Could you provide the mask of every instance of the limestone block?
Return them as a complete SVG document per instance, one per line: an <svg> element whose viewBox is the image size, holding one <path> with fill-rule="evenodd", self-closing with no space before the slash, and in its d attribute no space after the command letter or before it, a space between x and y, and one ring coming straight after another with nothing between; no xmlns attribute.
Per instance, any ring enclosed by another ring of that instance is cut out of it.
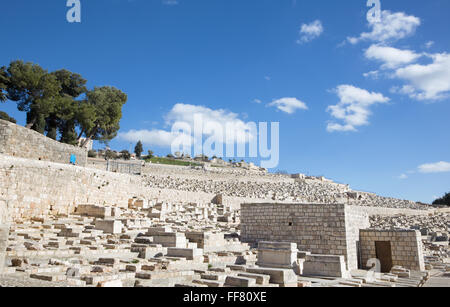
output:
<svg viewBox="0 0 450 307"><path fill-rule="evenodd" d="M182 233L160 233L153 235L153 242L156 244L160 244L165 247L169 247L184 248L187 246L187 241L185 235Z"/></svg>
<svg viewBox="0 0 450 307"><path fill-rule="evenodd" d="M332 255L313 255L315 254L306 256L305 262L303 264L303 275L308 276L320 276L335 277L339 277L343 278L348 276L348 271L347 273L346 266L344 256Z"/></svg>
<svg viewBox="0 0 450 307"><path fill-rule="evenodd" d="M282 285L292 285L296 286L297 284L297 277L293 270L285 269L267 268L263 268L256 267L252 268L247 268L245 272L266 275L270 275L270 283Z"/></svg>
<svg viewBox="0 0 450 307"><path fill-rule="evenodd" d="M193 260L203 256L203 251L202 249L194 248L179 248L169 247L167 250L167 256L172 257L176 257L185 258L188 260Z"/></svg>
<svg viewBox="0 0 450 307"><path fill-rule="evenodd" d="M238 273L238 276L243 277L255 279L257 284L260 285L268 285L270 280L270 276L268 275L259 274L247 273Z"/></svg>
<svg viewBox="0 0 450 307"><path fill-rule="evenodd" d="M297 243L273 242L265 242L263 241L258 243L258 260L257 264L261 267L288 268L292 268L297 260Z"/></svg>
<svg viewBox="0 0 450 307"><path fill-rule="evenodd" d="M256 284L256 280L252 278L228 276L225 281L225 285L227 286L236 287L254 287Z"/></svg>
<svg viewBox="0 0 450 307"><path fill-rule="evenodd" d="M99 230L103 230L106 233L114 234L118 234L122 233L122 230L123 226L122 222L115 220L103 220L97 219L95 222L95 228Z"/></svg>
<svg viewBox="0 0 450 307"><path fill-rule="evenodd" d="M111 217L112 215L112 208L107 206L100 206L88 204L77 205L76 211L75 213L80 215L85 216L100 218L104 218Z"/></svg>

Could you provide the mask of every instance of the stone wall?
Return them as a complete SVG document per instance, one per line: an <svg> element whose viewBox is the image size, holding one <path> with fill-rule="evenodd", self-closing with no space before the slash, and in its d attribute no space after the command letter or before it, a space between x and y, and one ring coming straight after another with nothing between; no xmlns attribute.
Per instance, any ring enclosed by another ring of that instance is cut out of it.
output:
<svg viewBox="0 0 450 307"><path fill-rule="evenodd" d="M122 207L127 207L129 198L135 197L149 200L164 201L173 203L180 202L191 202L203 204L209 204L216 195L208 193L152 188L147 187L141 176L114 173L100 170L56 163L5 156L0 154L0 198L9 201L11 218L15 220L44 217L56 214L66 214L74 212L75 207L80 204L111 205ZM239 208L240 204L250 200L245 198L231 197L223 197L223 204L233 208Z"/></svg>
<svg viewBox="0 0 450 307"><path fill-rule="evenodd" d="M296 242L300 251L308 251L314 254L335 255L344 255L349 269L357 269L356 245L358 240L360 227L365 228L369 226L368 216L361 210L340 204L241 204L241 241L249 243L255 243L261 241L288 242Z"/></svg>
<svg viewBox="0 0 450 307"><path fill-rule="evenodd" d="M384 242L390 242L391 248L392 263L395 267L397 265L412 270L425 271L423 252L420 232L416 230L360 230L361 253L363 265L365 267L369 259L376 259L377 257L376 253L375 242L379 241Z"/></svg>
<svg viewBox="0 0 450 307"><path fill-rule="evenodd" d="M9 232L9 216L8 203L4 200L0 199L0 274L2 274L5 263L5 257L8 238Z"/></svg>
<svg viewBox="0 0 450 307"><path fill-rule="evenodd" d="M345 223L347 256L348 257L347 261L351 268L358 268L358 252L360 243L360 230L370 228L370 223L368 218L368 214L364 207L346 206L345 209L345 217L346 215Z"/></svg>
<svg viewBox="0 0 450 307"><path fill-rule="evenodd" d="M85 166L87 162L87 151L86 149L58 142L30 129L2 120L0 120L0 154L8 155L18 157L31 159L49 161L68 164L70 161L70 157L73 153L77 158L77 165Z"/></svg>

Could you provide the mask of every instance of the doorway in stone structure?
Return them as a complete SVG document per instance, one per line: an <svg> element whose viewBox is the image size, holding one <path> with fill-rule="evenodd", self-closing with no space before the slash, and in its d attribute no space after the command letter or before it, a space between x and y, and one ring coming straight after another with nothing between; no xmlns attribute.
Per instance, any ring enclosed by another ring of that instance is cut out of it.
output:
<svg viewBox="0 0 450 307"><path fill-rule="evenodd" d="M392 259L391 241L376 241L375 244L376 254L376 258L380 261L381 267L381 272L384 273L389 273L393 266Z"/></svg>

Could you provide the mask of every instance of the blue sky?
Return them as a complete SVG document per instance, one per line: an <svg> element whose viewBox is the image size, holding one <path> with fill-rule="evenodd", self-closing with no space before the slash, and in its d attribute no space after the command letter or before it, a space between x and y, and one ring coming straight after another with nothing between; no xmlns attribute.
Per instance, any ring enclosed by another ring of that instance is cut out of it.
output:
<svg viewBox="0 0 450 307"><path fill-rule="evenodd" d="M89 81L89 86L115 85L129 95L123 111L120 136L109 143L113 149L128 149L135 138L145 138L144 147L162 155L171 151L167 143L170 120L183 119L185 110L196 110L212 117L229 118L238 125L249 122L280 122L280 162L276 169L325 176L350 185L354 188L389 196L428 202L450 190L450 145L448 136L450 107L450 29L450 2L446 0L415 1L407 0L381 0L382 15L379 22L369 23L366 17L368 10L365 0L330 1L257 0L178 0L174 2L163 0L81 0L81 23L68 23L66 1L43 1L15 0L2 3L0 25L3 30L0 65L8 65L10 61L20 59L37 63L50 70L65 68L80 74ZM8 102L0 106L23 125L26 115L18 112L14 103Z"/></svg>

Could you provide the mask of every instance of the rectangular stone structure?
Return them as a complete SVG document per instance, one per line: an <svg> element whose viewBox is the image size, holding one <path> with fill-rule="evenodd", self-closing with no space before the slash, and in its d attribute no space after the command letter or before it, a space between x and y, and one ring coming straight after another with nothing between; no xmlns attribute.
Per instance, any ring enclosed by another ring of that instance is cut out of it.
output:
<svg viewBox="0 0 450 307"><path fill-rule="evenodd" d="M363 267L368 268L367 264L370 259L377 259L376 242L389 242L391 249L391 260L393 266L401 266L407 269L418 271L425 271L424 261L421 237L420 231L416 230L374 230L366 229L360 231L361 257Z"/></svg>
<svg viewBox="0 0 450 307"><path fill-rule="evenodd" d="M292 269L287 269L267 268L255 267L246 268L246 272L255 274L268 275L270 276L270 283L279 285L282 287L297 287L297 276Z"/></svg>
<svg viewBox="0 0 450 307"><path fill-rule="evenodd" d="M122 232L123 225L121 221L115 220L103 220L97 219L95 222L95 228L99 230L103 230L105 233L116 234L121 234Z"/></svg>
<svg viewBox="0 0 450 307"><path fill-rule="evenodd" d="M297 260L298 251L296 243L278 242L267 242L261 241L258 245L258 252L257 265L261 267L286 268L293 268Z"/></svg>
<svg viewBox="0 0 450 307"><path fill-rule="evenodd" d="M155 244L160 244L164 247L185 248L186 248L187 244L187 241L185 236L184 233L164 233L163 232L156 234L152 235L154 243Z"/></svg>
<svg viewBox="0 0 450 307"><path fill-rule="evenodd" d="M344 256L326 255L307 255L304 263L303 264L303 275L308 276L318 276L337 277L344 278L348 276L348 271L346 270L346 266Z"/></svg>
<svg viewBox="0 0 450 307"><path fill-rule="evenodd" d="M81 204L77 206L76 211L75 213L82 216L94 217L103 219L106 218L113 216L113 211L111 207L107 206L100 206L88 204Z"/></svg>
<svg viewBox="0 0 450 307"><path fill-rule="evenodd" d="M170 257L176 257L185 258L188 260L192 260L201 258L203 255L203 251L202 249L194 248L178 248L171 247L167 248L167 256Z"/></svg>
<svg viewBox="0 0 450 307"><path fill-rule="evenodd" d="M357 247L359 239L359 230L369 228L370 224L367 213L363 209L341 204L262 204L241 204L241 241L248 243L256 243L263 241L296 243L299 250L311 252L313 254L336 255L343 255L347 264L347 270L358 269Z"/></svg>
<svg viewBox="0 0 450 307"><path fill-rule="evenodd" d="M191 242L197 243L198 247L203 249L206 252L214 252L223 250L224 246L226 245L226 241L224 237L224 233L198 232L200 231L186 231L185 234L186 238Z"/></svg>

